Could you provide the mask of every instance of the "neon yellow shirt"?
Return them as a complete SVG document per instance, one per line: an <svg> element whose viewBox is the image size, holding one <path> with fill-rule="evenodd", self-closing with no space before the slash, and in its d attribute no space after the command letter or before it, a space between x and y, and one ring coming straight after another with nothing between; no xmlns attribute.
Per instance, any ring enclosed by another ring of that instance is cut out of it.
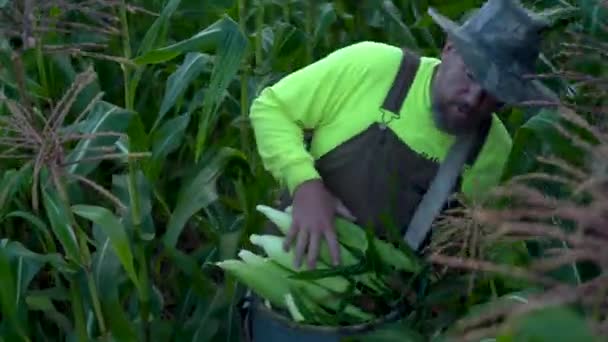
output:
<svg viewBox="0 0 608 342"><path fill-rule="evenodd" d="M266 169L292 192L304 181L321 177L314 166L314 161L355 135L368 128L373 122L382 122L379 109L394 79L402 58L401 48L378 42L364 41L344 47L313 63L288 75L275 84L264 89L252 104L250 114L259 153ZM393 119L387 124L407 145L421 155L439 161L443 160L455 138L435 128L431 108L430 87L433 69L442 61L438 59L422 56L420 66L401 111L401 117ZM461 190L470 198L486 193L488 188L498 183L512 144L509 134L497 116L493 114L493 121L485 144L472 168L465 170ZM310 150L306 149L303 140L303 129L314 129Z"/></svg>

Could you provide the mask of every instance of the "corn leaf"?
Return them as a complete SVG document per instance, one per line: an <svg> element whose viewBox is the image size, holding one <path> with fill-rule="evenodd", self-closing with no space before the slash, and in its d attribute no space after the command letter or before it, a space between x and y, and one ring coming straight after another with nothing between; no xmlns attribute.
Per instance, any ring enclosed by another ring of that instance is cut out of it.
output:
<svg viewBox="0 0 608 342"><path fill-rule="evenodd" d="M138 278L135 271L133 256L130 245L130 241L123 224L114 214L107 209L99 206L81 205L76 205L71 208L75 214L89 220L102 227L110 240L113 249L120 260L123 267L134 284L139 288L140 286Z"/></svg>
<svg viewBox="0 0 608 342"><path fill-rule="evenodd" d="M135 63L140 65L161 63L169 61L184 53L196 51L203 52L208 51L220 44L225 38L226 34L232 31L236 28L238 31L238 25L229 16L224 17L196 34L187 39L168 46L152 50L134 59Z"/></svg>
<svg viewBox="0 0 608 342"><path fill-rule="evenodd" d="M215 124L217 120L217 112L224 98L225 92L241 66L242 60L245 54L247 46L247 40L241 31L237 23L225 17L223 36L217 47L213 70L211 76L205 95L205 100L199 118L198 132L196 137L195 160L199 160L207 141L207 137L211 132L215 132Z"/></svg>
<svg viewBox="0 0 608 342"><path fill-rule="evenodd" d="M150 181L144 175L141 171L136 171L136 191L139 202L140 216L138 219L141 223L141 231L139 232L139 238L148 241L153 240L156 235L156 230L154 221L152 215L152 190ZM129 175L123 175L115 174L112 178L112 192L125 204L130 203L130 197L128 187ZM126 230L130 233L134 231L132 214L131 212L132 208L129 204L122 221Z"/></svg>
<svg viewBox="0 0 608 342"><path fill-rule="evenodd" d="M17 268L17 275L13 270L10 259L2 243L0 243L0 285L0 307L4 321L9 323L17 335L23 339L27 330L27 323L19 313L21 301L21 295L19 287L20 267Z"/></svg>
<svg viewBox="0 0 608 342"><path fill-rule="evenodd" d="M163 238L163 242L170 247L175 247L184 226L190 218L194 214L218 199L216 183L230 161L237 160L246 161L245 156L237 150L230 148L222 148L216 153L209 155L210 160L202 160L199 164L199 171L191 178L185 181L179 191L177 198L177 202L168 224L167 230Z"/></svg>
<svg viewBox="0 0 608 342"><path fill-rule="evenodd" d="M183 62L177 70L169 76L165 88L165 93L161 105L160 110L152 129L153 132L167 113L175 104L179 97L183 95L190 83L199 78L199 75L203 72L204 68L212 62L211 56L201 53L195 52L191 52L186 54Z"/></svg>
<svg viewBox="0 0 608 342"><path fill-rule="evenodd" d="M180 145L183 139L185 131L190 121L190 113L185 113L185 114L178 116L167 121L152 135L152 158L158 161L168 156L172 152L176 150Z"/></svg>
<svg viewBox="0 0 608 342"><path fill-rule="evenodd" d="M191 115L186 113L169 120L162 124L158 130L154 131L151 137L151 149L152 154L151 158L145 160L145 172L150 180L155 180L159 177L160 173L165 165L166 158L173 152L179 148L185 136L187 126L190 122Z"/></svg>
<svg viewBox="0 0 608 342"><path fill-rule="evenodd" d="M52 253L56 252L56 246L54 241L49 231L49 227L40 218L36 216L31 213L23 211L15 211L7 214L3 217L0 221L1 222L9 218L20 218L30 223L32 228L35 230L40 240L45 251Z"/></svg>
<svg viewBox="0 0 608 342"><path fill-rule="evenodd" d="M82 262L80 249L74 229L68 220L68 213L66 213L56 191L47 189L42 189L43 200L45 209L50 222L52 230L55 236L60 242L66 254L66 259L71 262L81 265Z"/></svg>
<svg viewBox="0 0 608 342"><path fill-rule="evenodd" d="M182 0L169 0L158 17L146 32L141 41L137 54L141 55L150 51L165 43L170 20L172 16L179 6Z"/></svg>
<svg viewBox="0 0 608 342"><path fill-rule="evenodd" d="M107 102L100 101L92 109L82 127L81 134L93 135L106 132L126 133L132 114L121 108ZM66 159L66 163L70 164L66 169L71 173L77 174L85 176L92 172L99 164L101 160L91 161L93 160L80 161L84 159L98 158L103 154L93 149L101 147L111 147L118 140L117 136L100 135L86 138L79 141L75 148L70 152Z"/></svg>

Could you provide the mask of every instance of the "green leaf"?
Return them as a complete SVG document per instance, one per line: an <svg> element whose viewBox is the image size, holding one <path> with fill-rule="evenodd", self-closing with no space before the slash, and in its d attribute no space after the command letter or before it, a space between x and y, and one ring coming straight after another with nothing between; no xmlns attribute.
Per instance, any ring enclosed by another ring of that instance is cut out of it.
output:
<svg viewBox="0 0 608 342"><path fill-rule="evenodd" d="M27 331L26 324L19 315L19 305L21 301L20 296L20 292L18 289L16 276L11 266L10 260L5 250L5 248L0 245L0 285L0 306L3 318L6 319L21 337L25 337L25 331Z"/></svg>
<svg viewBox="0 0 608 342"><path fill-rule="evenodd" d="M140 238L146 241L151 241L156 235L155 223L152 214L152 184L141 171L137 171L136 180L136 191L140 207L140 217L138 218L141 224ZM112 176L112 192L124 203L130 203L130 196L128 187L129 175L119 175L117 174ZM134 231L131 209L132 210L131 206L128 206L127 211L124 213L123 220L125 228L129 231Z"/></svg>
<svg viewBox="0 0 608 342"><path fill-rule="evenodd" d="M166 43L169 24L169 20L180 4L182 0L170 0L163 9L160 15L149 28L142 40L136 55L140 56ZM128 104L131 105L134 103L134 99L137 93L137 88L146 69L144 66L136 70L128 85L129 89L129 93ZM127 108L131 108L128 105Z"/></svg>
<svg viewBox="0 0 608 342"><path fill-rule="evenodd" d="M246 51L247 45L247 39L242 33L239 26L233 21L227 21L225 25L224 35L217 48L214 66L208 88L205 94L205 99L202 110L200 113L198 130L196 140L195 159L198 160L201 155L209 134L216 131L215 124L219 107L223 101L225 92L241 66L242 60Z"/></svg>
<svg viewBox="0 0 608 342"><path fill-rule="evenodd" d="M235 159L239 159L246 161L245 157L240 151L230 148L222 148L220 151L212 155L212 159L208 161L201 161L200 165L202 166L196 175L192 178L185 181L179 191L176 205L170 218L165 236L163 238L164 243L170 247L175 247L183 229L190 217L200 210L218 199L216 183L229 162Z"/></svg>
<svg viewBox="0 0 608 342"><path fill-rule="evenodd" d="M580 11L582 14L582 22L587 30L591 35L605 36L607 32L606 31L605 26L608 22L608 9L606 6L604 1L596 0L581 0L577 2L580 7Z"/></svg>
<svg viewBox="0 0 608 342"><path fill-rule="evenodd" d="M507 323L507 327L501 332L497 338L497 342L508 341L570 341L574 342L581 341L601 341L600 337L594 334L583 316L566 307L547 307L530 312L512 319Z"/></svg>
<svg viewBox="0 0 608 342"><path fill-rule="evenodd" d="M0 182L0 213L9 200L13 199L18 192L26 187L26 184L29 184L31 178L32 172L32 168L31 164L24 164L19 170L15 170L11 169L5 171Z"/></svg>
<svg viewBox="0 0 608 342"><path fill-rule="evenodd" d="M368 272L367 268L364 262L359 264L343 266L336 266L331 268L310 270L296 271L289 277L293 279L306 280L316 280L325 278L336 277L347 277L364 274Z"/></svg>
<svg viewBox="0 0 608 342"><path fill-rule="evenodd" d="M133 153L138 152L144 152L149 151L150 145L150 139L148 135L145 130L144 124L140 115L135 115L131 121L127 130L128 138L128 146L125 150L125 152ZM148 159L144 159L144 165L147 160Z"/></svg>
<svg viewBox="0 0 608 342"><path fill-rule="evenodd" d="M88 135L102 134L102 136L98 136L81 139L72 152L66 157L66 163L72 163L67 168L68 172L85 176L92 172L100 163L99 157L105 154L97 150L101 147L111 147L118 140L118 136L108 136L103 134L108 132L125 134L133 114L110 103L99 101L91 111L88 118L84 124L81 133ZM99 160L90 160L95 157Z"/></svg>
<svg viewBox="0 0 608 342"><path fill-rule="evenodd" d="M70 261L82 266L82 263L80 249L74 229L71 225L68 218L69 214L65 212L64 208L56 191L52 190L42 189L44 206L51 225L52 230L55 236L60 242L66 254L66 258Z"/></svg>
<svg viewBox="0 0 608 342"><path fill-rule="evenodd" d="M129 238L121 221L111 212L107 209L99 206L81 205L76 205L71 208L76 215L80 216L89 220L102 227L110 240L113 249L120 260L122 265L134 284L138 287L140 286L135 270L133 258L130 245Z"/></svg>
<svg viewBox="0 0 608 342"><path fill-rule="evenodd" d="M152 129L153 132L157 126L158 126L168 111L174 106L177 99L181 96L192 81L196 80L206 66L211 63L211 58L209 55L195 52L186 54L183 64L173 73L169 77L166 84L164 99L163 97L159 114Z"/></svg>
<svg viewBox="0 0 608 342"><path fill-rule="evenodd" d="M207 296L215 290L212 285L213 285L212 281L202 272L202 265L209 261L208 258L200 265L196 259L189 255L184 253L178 249L169 247L165 249L168 256L173 262L176 267L188 277L189 281L188 288L193 289L196 294L202 297ZM208 254L212 255L213 253Z"/></svg>
<svg viewBox="0 0 608 342"><path fill-rule="evenodd" d="M182 0L170 0L165 6L159 16L150 27L142 39L137 55L141 55L150 51L166 41L166 35L170 21L169 20L180 4Z"/></svg>
<svg viewBox="0 0 608 342"><path fill-rule="evenodd" d="M234 29L234 25L238 30L238 25L230 17L226 16L219 20L193 36L187 39L165 47L153 50L145 54L134 59L133 62L140 65L164 63L171 60L184 53L196 51L202 52L210 50L220 44L227 34Z"/></svg>
<svg viewBox="0 0 608 342"><path fill-rule="evenodd" d="M319 6L319 17L315 28L313 42L316 45L323 37L331 25L337 21L337 17L333 3L329 2L330 3L325 3Z"/></svg>
<svg viewBox="0 0 608 342"><path fill-rule="evenodd" d="M382 3L382 10L391 20L395 24L400 28L399 32L401 37L402 45L412 49L418 49L418 44L416 39L409 27L401 20L402 16L400 11L391 0L383 0Z"/></svg>
<svg viewBox="0 0 608 342"><path fill-rule="evenodd" d="M73 329L71 321L63 314L58 311L53 302L51 298L43 294L32 294L27 296L26 300L25 300L29 310L32 311L42 311L47 319L53 322L64 331L72 331Z"/></svg>
<svg viewBox="0 0 608 342"><path fill-rule="evenodd" d="M136 341L136 335L133 322L130 321L119 300L118 288L124 288L125 280L121 271L121 263L113 248L111 246L110 238L108 238L104 228L96 224L94 231L98 245L98 249L93 256L93 272L95 275L95 280L99 290L99 294L104 315L108 320L108 326L117 341Z"/></svg>
<svg viewBox="0 0 608 342"><path fill-rule="evenodd" d="M23 211L16 211L9 213L0 219L0 222L4 221L5 219L17 217L25 220L29 222L32 226L36 232L40 239L42 244L46 251L52 252L56 252L56 247L48 228L46 224L39 218L31 213Z"/></svg>
<svg viewBox="0 0 608 342"><path fill-rule="evenodd" d="M176 150L180 145L184 137L185 131L190 121L190 114L186 113L169 120L162 125L159 130L154 133L152 137L152 158L156 161L160 161L166 157L172 152Z"/></svg>
<svg viewBox="0 0 608 342"><path fill-rule="evenodd" d="M0 241L4 246L4 248L9 257L17 260L26 261L25 266L30 270L19 272L23 275L20 289L24 291L26 290L34 276L44 264L51 264L55 270L66 274L74 272L65 261L60 254L56 253L41 254L32 251L25 246L21 242L15 241L9 241L5 239Z"/></svg>

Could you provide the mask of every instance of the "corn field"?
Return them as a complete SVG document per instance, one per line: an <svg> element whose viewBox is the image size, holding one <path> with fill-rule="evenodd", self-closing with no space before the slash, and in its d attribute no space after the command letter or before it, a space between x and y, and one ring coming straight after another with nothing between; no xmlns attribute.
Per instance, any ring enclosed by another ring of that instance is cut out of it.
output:
<svg viewBox="0 0 608 342"><path fill-rule="evenodd" d="M237 258L240 250L254 248L250 237L261 233L269 220L255 208L275 205L281 190L259 160L248 119L249 106L263 88L339 48L363 40L375 40L410 48L425 56L438 56L446 37L426 12L430 5L456 21L484 1L386 0L337 1L303 0L0 0L0 341L242 341L238 304L246 287L216 266L221 261ZM539 110L535 105L498 112L513 138L513 150L494 200L448 212L439 219L433 239L424 255L434 279L412 314L380 331L361 336L357 341L596 341L608 335L608 241L608 53L608 2L604 0L527 0L525 6L549 16L554 24L546 34L537 76L559 94L564 106L558 111Z"/></svg>

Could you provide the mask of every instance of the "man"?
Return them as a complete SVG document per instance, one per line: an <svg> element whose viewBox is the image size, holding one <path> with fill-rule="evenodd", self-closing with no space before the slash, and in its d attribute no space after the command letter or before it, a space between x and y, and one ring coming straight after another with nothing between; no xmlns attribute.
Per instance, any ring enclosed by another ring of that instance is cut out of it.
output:
<svg viewBox="0 0 608 342"><path fill-rule="evenodd" d="M252 105L250 116L260 154L266 168L285 185L293 199L293 225L285 241L285 249L295 245L297 267L306 254L309 267L314 268L321 241L326 240L335 265L340 261L333 224L336 213L366 227L370 225L382 236L388 236L394 227L399 234L403 233L451 146L459 136L481 132L481 138L471 153L455 191L462 191L468 200L478 200L498 183L511 147L510 136L495 113L505 105L516 105L524 101L552 99L551 92L525 76L533 73L540 43L540 31L548 25L545 21L524 9L514 0L490 0L460 27L431 9L432 18L447 32L447 41L439 58L423 57L383 43L364 41L341 48L316 62L287 76L272 86L264 89ZM312 132L310 148L306 148L303 137L306 131Z"/></svg>

